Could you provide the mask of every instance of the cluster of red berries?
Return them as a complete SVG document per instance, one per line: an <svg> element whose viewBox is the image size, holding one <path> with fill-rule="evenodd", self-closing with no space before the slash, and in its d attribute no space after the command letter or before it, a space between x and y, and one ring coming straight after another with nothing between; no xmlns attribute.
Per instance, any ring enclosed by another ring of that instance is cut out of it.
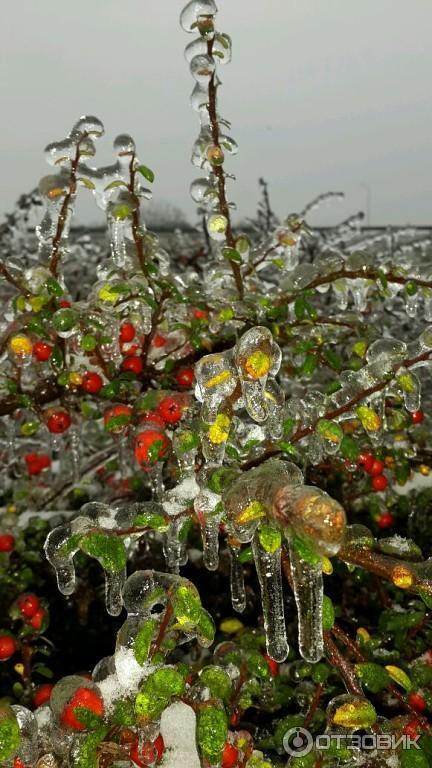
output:
<svg viewBox="0 0 432 768"><path fill-rule="evenodd" d="M16 602L21 617L24 622L35 630L40 631L47 615L47 611L43 606L39 597L32 593L23 593L18 597Z"/></svg>
<svg viewBox="0 0 432 768"><path fill-rule="evenodd" d="M368 474L372 477L372 486L375 491L380 492L384 491L388 485L388 478L383 474L385 467L385 465L383 461L377 458L372 454L368 452L364 452L359 455L358 460L358 465Z"/></svg>
<svg viewBox="0 0 432 768"><path fill-rule="evenodd" d="M50 457L46 454L29 453L24 455L24 459L26 463L29 475L39 475L42 471L50 466L51 462Z"/></svg>
<svg viewBox="0 0 432 768"><path fill-rule="evenodd" d="M125 321L120 327L119 338L120 348L124 359L123 360L120 367L122 372L129 372L139 376L144 368L144 364L142 358L139 354L141 350L141 345L136 339L136 330L134 325L130 322Z"/></svg>

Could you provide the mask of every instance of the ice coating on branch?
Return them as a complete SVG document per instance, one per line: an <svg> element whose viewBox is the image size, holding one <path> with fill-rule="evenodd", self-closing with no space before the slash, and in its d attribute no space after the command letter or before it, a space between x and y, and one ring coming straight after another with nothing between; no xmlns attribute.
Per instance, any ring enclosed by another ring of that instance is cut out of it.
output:
<svg viewBox="0 0 432 768"><path fill-rule="evenodd" d="M165 637L171 632L175 634L176 644L184 643L196 638L203 647L209 647L213 639L214 627L211 617L202 607L197 589L190 581L177 575L148 571L137 571L128 578L123 591L123 600L128 616L118 633L115 658L117 663L117 654L127 651L133 651L138 662L141 663L142 647L138 648L137 639L145 621L155 625L162 620L168 628ZM157 631L153 637L157 643ZM161 607L165 614L165 619L161 613Z"/></svg>
<svg viewBox="0 0 432 768"><path fill-rule="evenodd" d="M233 349L223 353L209 355L200 359L195 367L196 387L196 397L202 404L201 416L204 423L202 434L202 445L205 458L211 463L222 463L230 432L233 407L241 399L250 417L260 423L266 421L271 414L272 422L280 422L284 400L282 391L273 378L279 370L281 361L281 352L270 331L264 327L257 326L246 332Z"/></svg>
<svg viewBox="0 0 432 768"><path fill-rule="evenodd" d="M122 591L126 577L127 552L124 541L117 531L130 530L135 521L139 522L140 515L160 515L161 507L155 503L132 504L120 509L98 502L90 502L81 507L81 514L71 522L53 529L48 536L45 545L45 552L48 560L55 570L59 589L65 596L74 593L76 583L73 557L80 550L93 557L101 564L105 574L105 592L107 611L114 616L118 615L122 608ZM137 536L142 535L142 530L138 527Z"/></svg>

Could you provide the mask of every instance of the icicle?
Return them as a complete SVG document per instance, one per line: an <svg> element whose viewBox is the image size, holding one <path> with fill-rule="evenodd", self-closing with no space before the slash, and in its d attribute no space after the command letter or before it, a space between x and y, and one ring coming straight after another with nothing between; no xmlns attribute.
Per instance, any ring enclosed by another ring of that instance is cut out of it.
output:
<svg viewBox="0 0 432 768"><path fill-rule="evenodd" d="M289 651L286 634L281 573L281 552L280 548L273 552L267 552L261 547L257 533L255 535L252 544L255 565L260 583L265 630L266 632L268 654L276 661L281 662L285 660Z"/></svg>
<svg viewBox="0 0 432 768"><path fill-rule="evenodd" d="M185 544L180 537L180 533L186 519L185 517L179 517L172 520L165 537L164 550L167 566L167 567L171 573L178 574L181 565L184 565L187 560L187 553Z"/></svg>
<svg viewBox="0 0 432 768"><path fill-rule="evenodd" d="M243 568L239 558L240 551L237 547L231 546L229 547L230 561L230 580L231 598L233 607L236 612L241 613L245 610L246 604L246 596L244 580Z"/></svg>
<svg viewBox="0 0 432 768"><path fill-rule="evenodd" d="M70 457L72 468L72 476L74 484L79 484L81 477L81 441L79 432L76 427L72 427L69 431L70 445Z"/></svg>
<svg viewBox="0 0 432 768"><path fill-rule="evenodd" d="M217 570L219 563L219 522L218 518L206 517L201 526L201 531L203 546L203 560L206 568L211 571Z"/></svg>
<svg viewBox="0 0 432 768"><path fill-rule="evenodd" d="M45 553L48 560L55 570L57 581L59 591L64 595L69 596L74 592L76 585L76 578L73 560L74 555L78 550L78 546L71 551L67 550L71 535L71 526L61 526L51 531L47 538L45 545Z"/></svg>
<svg viewBox="0 0 432 768"><path fill-rule="evenodd" d="M112 616L118 616L122 610L122 592L126 579L126 568L119 572L105 571L105 599L107 612Z"/></svg>
<svg viewBox="0 0 432 768"><path fill-rule="evenodd" d="M322 567L320 561L315 564L311 564L301 557L290 541L289 546L291 569L295 599L298 612L298 632L299 650L302 658L312 663L318 662L323 655L322 613L323 607L323 586Z"/></svg>

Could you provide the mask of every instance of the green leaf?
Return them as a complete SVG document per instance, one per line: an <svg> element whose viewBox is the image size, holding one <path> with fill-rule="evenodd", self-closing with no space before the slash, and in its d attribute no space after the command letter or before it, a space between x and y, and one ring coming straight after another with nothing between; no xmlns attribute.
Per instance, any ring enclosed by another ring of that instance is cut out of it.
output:
<svg viewBox="0 0 432 768"><path fill-rule="evenodd" d="M127 553L123 542L121 538L114 535L98 533L90 533L82 539L80 546L83 552L97 559L105 570L109 572L120 572L125 568L127 561Z"/></svg>
<svg viewBox="0 0 432 768"><path fill-rule="evenodd" d="M388 687L391 683L391 679L387 671L378 664L366 662L367 663L360 663L355 665L355 671L365 688L371 693L375 694Z"/></svg>
<svg viewBox="0 0 432 768"><path fill-rule="evenodd" d="M155 174L154 173L151 169L144 165L139 165L136 170L151 183L153 183L155 178Z"/></svg>
<svg viewBox="0 0 432 768"><path fill-rule="evenodd" d="M229 261L237 263L241 263L242 259L241 255L237 249L226 247L222 250L223 257Z"/></svg>

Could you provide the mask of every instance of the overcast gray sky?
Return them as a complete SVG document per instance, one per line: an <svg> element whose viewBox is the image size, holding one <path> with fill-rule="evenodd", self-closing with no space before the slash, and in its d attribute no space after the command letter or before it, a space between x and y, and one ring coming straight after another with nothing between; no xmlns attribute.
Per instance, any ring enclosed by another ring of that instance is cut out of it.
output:
<svg viewBox="0 0 432 768"><path fill-rule="evenodd" d="M230 198L237 203L240 216L253 214L258 196L257 179L261 174L269 182L275 210L281 215L301 208L314 196L329 189L346 191L347 199L312 217L312 223L331 223L365 207L366 183L372 191L372 223L432 223L431 98L432 58L432 0L219 0L218 28L233 36L233 62L221 69L220 113L233 122L232 134L241 147L238 155L227 163L239 180L230 186ZM0 34L1 76L0 80L1 140L0 215L11 208L20 192L29 190L49 171L41 150L50 141L64 137L80 114L97 114L106 126L106 137L98 144L100 162L109 161L113 137L123 131L135 136L141 160L156 171L155 197L181 207L193 221L195 212L188 191L190 182L197 174L189 162L190 150L198 129L198 119L187 103L193 85L182 52L191 38L177 24L183 0L0 0L3 11Z"/></svg>

